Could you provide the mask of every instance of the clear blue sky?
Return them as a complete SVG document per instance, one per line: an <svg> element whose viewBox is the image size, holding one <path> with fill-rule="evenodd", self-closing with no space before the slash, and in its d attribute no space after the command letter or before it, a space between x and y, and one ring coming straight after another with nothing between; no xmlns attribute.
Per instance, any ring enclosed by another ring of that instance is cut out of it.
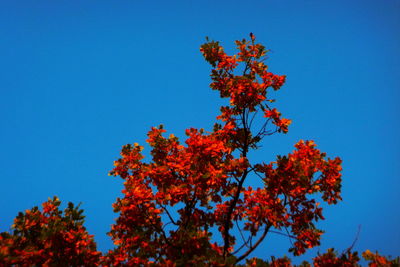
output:
<svg viewBox="0 0 400 267"><path fill-rule="evenodd" d="M209 89L209 67L198 51L206 36L220 41L233 53L233 41L248 36L250 31L271 50L269 64L271 72L287 75L287 84L276 94L277 106L293 123L288 134L269 138L254 158L271 162L276 154L287 154L299 139L313 139L324 152L343 158L343 203L325 208L326 220L319 225L328 232L323 237L321 250L334 246L341 251L351 245L361 224L361 230L355 250L378 250L384 254L400 255L400 170L399 82L400 64L400 0L376 1L294 1L37 1L1 1L0 6L0 146L1 212L0 231L7 230L18 212L39 204L55 194L63 201L83 202L88 230L94 235L100 249L104 251L113 245L106 235L115 216L110 206L120 193L122 179L107 176L123 144L136 142L144 144L149 127L163 123L168 132L181 137L187 127L211 128L221 102L218 93ZM290 242L285 237L272 235L256 252L256 256L266 258L272 255L283 256ZM315 255L317 249L304 256L309 259Z"/></svg>

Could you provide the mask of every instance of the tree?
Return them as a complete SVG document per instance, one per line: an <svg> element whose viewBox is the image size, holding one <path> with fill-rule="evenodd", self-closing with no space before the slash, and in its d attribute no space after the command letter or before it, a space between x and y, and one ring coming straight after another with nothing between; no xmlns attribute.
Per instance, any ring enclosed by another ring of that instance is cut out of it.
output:
<svg viewBox="0 0 400 267"><path fill-rule="evenodd" d="M88 234L83 224L84 220L83 211L70 202L64 212L58 209L61 203L57 196L42 204L43 211L40 211L38 207L34 207L24 213L20 212L15 219L12 227L14 230L12 234L6 232L0 233L0 266L87 266L97 266L100 259L101 253L96 250L96 245L92 236Z"/></svg>
<svg viewBox="0 0 400 267"><path fill-rule="evenodd" d="M137 144L124 146L111 174L124 179L124 197L116 201L114 208L120 215L110 234L117 247L110 254L112 263L146 264L150 262L166 264L188 265L207 264L216 265L235 264L249 256L265 238L272 229L279 231L286 230L295 241L290 251L297 255L303 254L307 249L318 245L322 231L316 228L315 222L323 218L322 209L312 194L320 193L323 200L332 205L340 200L341 176L341 162L340 158L330 159L317 149L313 141L299 141L295 146L295 150L286 156L278 156L275 162L251 163L248 157L250 150L258 149L263 138L276 133L287 133L291 121L282 117L280 112L272 106L274 102L269 96L269 90L279 90L285 81L285 76L271 74L265 64L267 49L254 41L255 37L251 34L251 40L236 41L239 54L228 56L218 42L210 41L201 46L201 52L213 68L211 72L211 88L219 91L222 98L228 98L230 105L221 107L221 114L217 117L218 121L211 132L193 128L186 130L187 138L184 145L173 135L163 137L165 130L160 126L149 130L147 142L151 147L151 162L143 162L142 147ZM254 189L246 185L247 179L259 179L263 186ZM265 119L261 125L253 123L260 114ZM212 236L220 235L220 242L212 242ZM233 235L233 228L237 228L239 236Z"/></svg>
<svg viewBox="0 0 400 267"><path fill-rule="evenodd" d="M282 117L280 112L273 106L275 101L270 98L270 90L278 91L284 83L286 76L270 73L265 62L268 50L256 42L252 33L249 40L236 41L238 55L228 56L218 42L208 41L200 47L202 54L211 65L211 88L219 91L221 98L229 98L229 106L223 106L212 131L190 128L186 130L187 139L182 143L172 134L165 138L163 126L153 127L148 133L147 141L151 148L151 160L146 162L142 153L143 147L138 144L125 145L110 175L119 176L124 180L123 196L113 204L114 211L120 214L109 233L116 247L103 255L97 251L93 239L84 228L82 210L70 203L63 213L59 210L60 202L56 197L43 204L43 212L36 207L18 215L13 226L14 233L3 232L0 236L0 265L90 266L234 266L247 259L246 266L292 266L289 258L272 258L270 262L248 257L265 239L270 232L283 232L295 242L289 251L296 255L302 254L308 249L319 245L322 231L316 228L316 221L323 219L322 208L315 198L317 193L327 204L335 204L341 200L341 160L337 158L331 159L318 149L313 141L298 141L293 152L285 156L278 156L274 162L251 162L249 154L252 150L259 149L264 138L276 133L287 133L291 121ZM332 249L313 259L314 266L355 266L359 260L357 253L349 249L340 256ZM377 254L367 251L362 254L374 266L396 264L396 260L390 260ZM248 180L258 181L261 187L253 188L248 185Z"/></svg>

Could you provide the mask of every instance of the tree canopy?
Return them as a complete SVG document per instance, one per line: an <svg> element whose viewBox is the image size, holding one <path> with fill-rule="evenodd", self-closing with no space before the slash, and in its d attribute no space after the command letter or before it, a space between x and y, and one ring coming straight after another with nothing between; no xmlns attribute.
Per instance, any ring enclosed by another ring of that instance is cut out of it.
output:
<svg viewBox="0 0 400 267"><path fill-rule="evenodd" d="M270 95L270 91L277 91L284 85L286 76L269 72L266 62L268 50L257 42L254 35L250 33L250 39L236 41L238 54L229 56L218 42L208 40L199 48L205 59L212 66L210 87L220 92L220 97L228 99L229 105L222 107L212 130L188 128L185 133L187 138L182 142L172 134L165 136L166 131L162 125L150 129L147 142L151 149L151 158L146 161L142 152L144 147L136 143L125 145L110 174L122 178L124 187L122 196L112 205L118 217L109 234L114 243L115 248L103 254L97 250L92 236L88 234L83 224L82 210L70 203L64 211L59 210L60 202L56 196L44 203L42 210L36 207L19 214L15 220L12 233L5 232L0 234L0 263L12 265L80 266L233 266L243 263L249 266L292 266L289 258L272 258L269 262L251 257L252 252L263 242L271 231L279 232L294 241L288 250L295 256L303 254L308 249L319 245L323 231L317 228L317 222L324 219L322 203L335 204L341 200L341 158L328 158L326 153L320 151L312 140L301 140L296 143L292 152L283 156L277 156L274 162L252 162L248 154L253 150L260 149L264 139L273 134L288 133L291 120L283 117ZM330 248L325 254L317 255L313 260L314 266L355 266L359 261L358 253L349 249L340 255ZM392 260L366 250L362 255L373 266L398 264L398 260ZM248 186L248 180L257 181L259 187Z"/></svg>

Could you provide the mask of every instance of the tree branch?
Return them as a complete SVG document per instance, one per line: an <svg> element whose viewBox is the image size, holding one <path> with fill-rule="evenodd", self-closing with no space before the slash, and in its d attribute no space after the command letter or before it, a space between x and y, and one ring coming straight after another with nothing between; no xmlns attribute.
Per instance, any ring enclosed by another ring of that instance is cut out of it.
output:
<svg viewBox="0 0 400 267"><path fill-rule="evenodd" d="M168 216L172 224L173 223L174 225L178 225L174 220L169 212L166 207L160 204L160 205L166 213Z"/></svg>
<svg viewBox="0 0 400 267"><path fill-rule="evenodd" d="M244 182L249 172L248 168L246 168L243 173L238 185L236 192L232 201L230 205L225 219L223 236L224 240L224 247L223 254L224 258L225 258L228 252L229 244L229 231L232 214L235 208L241 192L243 185ZM244 143L242 149L242 155L245 159L246 158L248 150L248 143L249 136L248 127L246 119L246 109L241 113L242 119L242 123L244 126L244 130L245 138Z"/></svg>
<svg viewBox="0 0 400 267"><path fill-rule="evenodd" d="M251 246L249 250L244 253L243 255L236 259L236 263L237 263L246 258L250 253L254 251L257 247L264 239L269 231L269 230L272 225L268 223L264 230L263 234L262 235L255 244Z"/></svg>

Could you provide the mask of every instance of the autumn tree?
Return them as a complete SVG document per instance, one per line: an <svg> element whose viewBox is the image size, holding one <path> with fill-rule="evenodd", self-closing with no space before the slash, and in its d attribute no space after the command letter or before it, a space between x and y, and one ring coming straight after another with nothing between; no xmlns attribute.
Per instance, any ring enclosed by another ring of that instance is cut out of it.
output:
<svg viewBox="0 0 400 267"><path fill-rule="evenodd" d="M115 212L119 215L109 234L116 247L102 255L96 248L93 238L85 229L83 211L70 202L64 212L59 209L61 202L55 197L44 203L42 209L35 207L17 216L10 232L0 233L0 266L231 266L243 264L247 266L293 266L289 258L272 258L268 261L251 257L252 252L265 240L270 232L283 232L294 241L289 251L296 255L304 254L307 249L318 246L323 232L316 225L316 221L324 219L321 205L316 198L333 205L341 200L341 159L329 158L317 148L313 141L299 141L292 152L284 156L278 156L274 162L251 162L249 152L260 148L263 139L276 133L287 133L292 120L284 118L276 107L270 93L279 90L285 82L286 76L271 73L265 63L268 50L262 45L257 43L252 33L249 40L236 41L237 55L228 55L218 42L208 40L200 49L205 59L211 66L211 88L218 91L221 97L229 99L229 104L221 107L212 131L190 128L186 130L186 139L183 143L174 135L165 136L164 126L153 127L148 133L151 159L145 161L140 144L125 145L110 175L121 177L124 182L123 197L117 199L113 206ZM357 253L349 249L340 254L331 249L325 253L317 255L313 260L313 266L357 266L360 259ZM366 250L362 255L373 266L398 266L399 259L390 259ZM260 187L254 188L248 185L259 183ZM300 266L311 266L306 262Z"/></svg>
<svg viewBox="0 0 400 267"><path fill-rule="evenodd" d="M55 197L42 204L42 211L37 207L19 213L14 221L12 233L4 232L0 234L0 266L98 266L101 254L96 249L96 245L92 236L88 234L85 227L83 226L84 218L82 209L70 202L63 212L59 207L62 201Z"/></svg>
<svg viewBox="0 0 400 267"><path fill-rule="evenodd" d="M146 162L142 153L143 147L137 144L124 146L111 174L124 180L124 196L115 202L114 209L119 216L110 233L116 247L108 256L111 264L146 265L150 263L182 266L202 264L219 266L236 264L250 255L266 237L271 230L286 231L296 241L289 250L295 255L303 254L307 249L319 245L322 233L314 223L323 218L321 205L314 199L317 192L327 204L334 204L340 200L341 178L341 160L337 158L331 159L318 149L313 141L298 141L293 152L285 156L278 156L274 162L251 162L248 157L249 152L259 148L262 140L275 133L287 133L291 120L282 117L269 95L271 90L276 91L283 87L286 76L270 73L265 62L268 49L256 42L253 34L250 40L236 41L238 53L232 56L227 54L219 42L209 41L202 45L200 50L211 67L211 88L218 91L221 97L229 100L229 106L223 106L212 131L190 128L186 130L187 139L182 144L175 135L163 136L166 131L162 126L152 128L149 132L147 142L151 147L151 160ZM259 180L261 185L258 189L246 185L246 180ZM254 123L260 115L263 119L262 123ZM234 229L240 233L234 236Z"/></svg>

